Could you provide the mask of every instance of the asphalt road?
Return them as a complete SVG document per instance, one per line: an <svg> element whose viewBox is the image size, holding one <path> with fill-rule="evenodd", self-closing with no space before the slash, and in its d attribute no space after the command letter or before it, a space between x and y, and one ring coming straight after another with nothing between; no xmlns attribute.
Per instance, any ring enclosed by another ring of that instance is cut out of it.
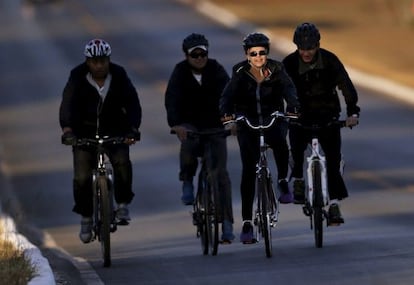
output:
<svg viewBox="0 0 414 285"><path fill-rule="evenodd" d="M263 243L246 246L237 242L227 246L220 246L218 256L203 256L190 219L189 208L180 204L180 184L178 180L178 140L169 134L163 102L166 82L176 62L182 59L181 40L191 32L204 33L211 42L210 56L219 59L230 72L231 65L243 58L241 40L244 35L206 19L188 6L175 1L110 0L58 1L32 5L12 0L3 0L0 6L0 134L2 166L12 190L9 194L18 198L18 204L12 198L2 201L19 223L22 231L43 250L60 279L67 284L211 284L339 284L405 285L414 283L414 230L412 226L414 181L412 165L414 132L411 124L414 120L413 107L357 86L360 93L361 123L356 129L343 131L343 150L346 162L345 178L351 195L341 206L347 223L340 227L326 229L325 243L322 249L315 249L308 220L296 205L283 205L273 241L275 255L270 259L265 257ZM83 60L83 46L90 38L102 37L112 45L113 55L112 60L125 66L138 90L143 108L142 141L131 149L134 168L134 189L136 197L130 208L133 220L130 226L120 229L112 236L113 267L102 268L99 243L84 245L78 240L79 218L71 212L72 204L71 180L72 169L70 148L60 145L60 130L58 124L58 109L61 93L70 69ZM240 232L240 199L239 195L240 163L237 145L234 138L229 138L229 169L233 183L235 234ZM273 51L272 56L280 60L284 56Z"/></svg>

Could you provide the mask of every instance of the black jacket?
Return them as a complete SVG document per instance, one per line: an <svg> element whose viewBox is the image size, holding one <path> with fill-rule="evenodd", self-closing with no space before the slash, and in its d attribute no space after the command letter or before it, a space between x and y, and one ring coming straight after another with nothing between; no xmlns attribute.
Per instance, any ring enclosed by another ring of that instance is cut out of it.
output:
<svg viewBox="0 0 414 285"><path fill-rule="evenodd" d="M214 59L209 59L202 72L202 81L201 86L192 74L191 68L187 60L183 60L176 65L170 77L165 95L165 105L167 113L167 120L170 127L183 124L189 124L194 126L199 129L223 127L220 120L219 105L219 99L222 91L229 79L229 76L221 64Z"/></svg>
<svg viewBox="0 0 414 285"><path fill-rule="evenodd" d="M140 128L142 112L137 92L130 80L124 68L114 63L110 63L109 69L112 76L112 80L107 94L103 103L97 90L88 81L86 76L89 71L86 63L82 63L73 69L63 91L63 95L60 107L60 124L61 128L70 127L77 137L86 137L93 138L96 134L114 136L123 136Z"/></svg>
<svg viewBox="0 0 414 285"><path fill-rule="evenodd" d="M310 68L302 63L298 51L293 52L283 60L287 73L289 74L296 86L299 100L301 105L302 119L314 121L317 120L327 121L333 118L339 118L341 110L340 102L336 87L342 91L347 107L347 116L355 114L359 115L360 109L357 105L358 97L357 92L344 67L336 55L324 49L319 49L314 67Z"/></svg>
<svg viewBox="0 0 414 285"><path fill-rule="evenodd" d="M223 92L220 102L220 110L222 116L235 114L247 116L250 120L258 120L257 97L257 92L259 90L261 111L264 119L275 111L285 112L285 100L287 104L286 111L295 112L299 110L299 104L296 95L296 90L294 84L287 74L282 64L276 60L268 59L265 67L270 70L270 74L259 85L253 76L249 71L250 65L246 60L236 64L233 68L233 76Z"/></svg>

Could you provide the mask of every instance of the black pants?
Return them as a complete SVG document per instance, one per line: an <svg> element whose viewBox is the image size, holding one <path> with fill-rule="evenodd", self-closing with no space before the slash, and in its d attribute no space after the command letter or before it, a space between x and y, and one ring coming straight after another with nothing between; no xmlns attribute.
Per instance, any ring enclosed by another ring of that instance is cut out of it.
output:
<svg viewBox="0 0 414 285"><path fill-rule="evenodd" d="M240 125L237 136L240 149L242 164L241 193L242 205L242 220L251 220L252 218L253 205L255 194L255 184L256 166L260 156L259 147L259 136L258 131L252 130L244 125ZM286 138L287 136L287 125L285 122L281 122L273 127L265 131L265 141L273 151L274 158L276 163L278 175L278 179L282 179L287 178L288 173L289 151Z"/></svg>
<svg viewBox="0 0 414 285"><path fill-rule="evenodd" d="M73 183L73 192L75 204L73 211L83 216L92 216L93 212L92 174L93 169L95 169L97 164L96 158L96 149L92 147L73 147L74 176ZM129 155L129 145L116 145L107 148L107 153L113 168L114 174L114 195L116 203L124 203L128 204L132 201L134 194L132 191L132 167Z"/></svg>
<svg viewBox="0 0 414 285"><path fill-rule="evenodd" d="M344 181L340 172L341 150L341 135L339 127L328 127L330 128L325 128L318 131L318 140L324 152L326 160L328 190L330 199L342 199L348 197L348 193ZM301 178L303 177L303 172L304 152L307 146L311 142L312 136L312 131L303 129L299 126L291 126L289 132L289 136L294 166L292 172L292 177Z"/></svg>
<svg viewBox="0 0 414 285"><path fill-rule="evenodd" d="M229 221L233 222L232 198L231 187L231 183L227 169L227 147L226 138L217 136L211 138L212 161L214 165L210 168L217 172L219 187L220 197L223 213L223 218ZM203 152L203 144L197 139L191 139L189 138L181 143L180 152L180 168L179 179L182 181L193 181L193 179L196 174L199 162L198 161L198 157L202 156Z"/></svg>

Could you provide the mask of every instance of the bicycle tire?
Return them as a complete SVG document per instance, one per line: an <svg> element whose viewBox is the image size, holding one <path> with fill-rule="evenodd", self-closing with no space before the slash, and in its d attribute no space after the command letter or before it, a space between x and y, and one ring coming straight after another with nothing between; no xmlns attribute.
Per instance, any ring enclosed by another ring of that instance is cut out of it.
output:
<svg viewBox="0 0 414 285"><path fill-rule="evenodd" d="M269 204L269 190L270 192L269 185L270 181L266 171L262 170L259 175L257 184L258 186L259 207L259 226L261 234L264 240L266 257L270 258L272 255L272 241L271 230Z"/></svg>
<svg viewBox="0 0 414 285"><path fill-rule="evenodd" d="M210 255L217 255L218 250L219 238L219 218L217 209L217 205L219 205L218 201L217 188L218 187L217 182L213 178L209 177L207 181L207 196L208 194L207 201L208 205L207 218L207 225L208 231L207 229L209 243Z"/></svg>
<svg viewBox="0 0 414 285"><path fill-rule="evenodd" d="M324 205L322 192L321 173L321 167L319 161L315 161L312 165L313 187L314 191L313 212L314 231L315 245L317 248L321 248L323 245L323 209Z"/></svg>
<svg viewBox="0 0 414 285"><path fill-rule="evenodd" d="M111 250L110 238L111 226L111 205L109 193L108 182L106 176L100 175L97 181L100 194L99 205L101 206L99 207L100 223L99 238L101 245L102 256L104 263L104 267L109 267L111 264L111 254L110 250Z"/></svg>
<svg viewBox="0 0 414 285"><path fill-rule="evenodd" d="M206 205L208 205L206 201L207 194L205 194L206 190L206 182L204 173L199 173L199 179L198 188L196 198L196 215L198 218L198 226L197 224L201 245L203 255L207 255L209 251L209 241L208 237L207 218L207 209Z"/></svg>

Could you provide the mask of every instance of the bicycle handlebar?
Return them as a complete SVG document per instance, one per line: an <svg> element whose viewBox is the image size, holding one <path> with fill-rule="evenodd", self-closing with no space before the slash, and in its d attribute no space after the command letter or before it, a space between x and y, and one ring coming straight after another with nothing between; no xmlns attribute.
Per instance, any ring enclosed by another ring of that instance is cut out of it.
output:
<svg viewBox="0 0 414 285"><path fill-rule="evenodd" d="M110 137L104 136L106 137L88 138L77 138L75 142L74 141L74 146L96 146L100 145L102 146L106 145L125 144L125 138L123 137Z"/></svg>
<svg viewBox="0 0 414 285"><path fill-rule="evenodd" d="M236 117L235 119L227 121L223 123L225 125L231 123L236 123L240 121L242 121L246 123L250 128L257 130L270 128L275 122L276 120L281 118L285 120L285 121L289 121L291 119L297 119L298 117L299 116L286 114L278 111L274 111L270 116L271 119L269 123L265 125L261 124L257 125L252 124L248 118L242 115Z"/></svg>
<svg viewBox="0 0 414 285"><path fill-rule="evenodd" d="M231 131L230 130L220 129L218 130L213 130L201 131L187 130L187 136L190 137L194 138L198 137L202 137L221 136L226 137L231 135ZM173 130L170 130L170 134L175 134L177 133Z"/></svg>
<svg viewBox="0 0 414 285"><path fill-rule="evenodd" d="M346 127L346 120L335 120L322 124L305 124L298 121L294 121L288 122L292 125L299 126L307 130L317 130L325 128L333 127L338 126L341 128Z"/></svg>

